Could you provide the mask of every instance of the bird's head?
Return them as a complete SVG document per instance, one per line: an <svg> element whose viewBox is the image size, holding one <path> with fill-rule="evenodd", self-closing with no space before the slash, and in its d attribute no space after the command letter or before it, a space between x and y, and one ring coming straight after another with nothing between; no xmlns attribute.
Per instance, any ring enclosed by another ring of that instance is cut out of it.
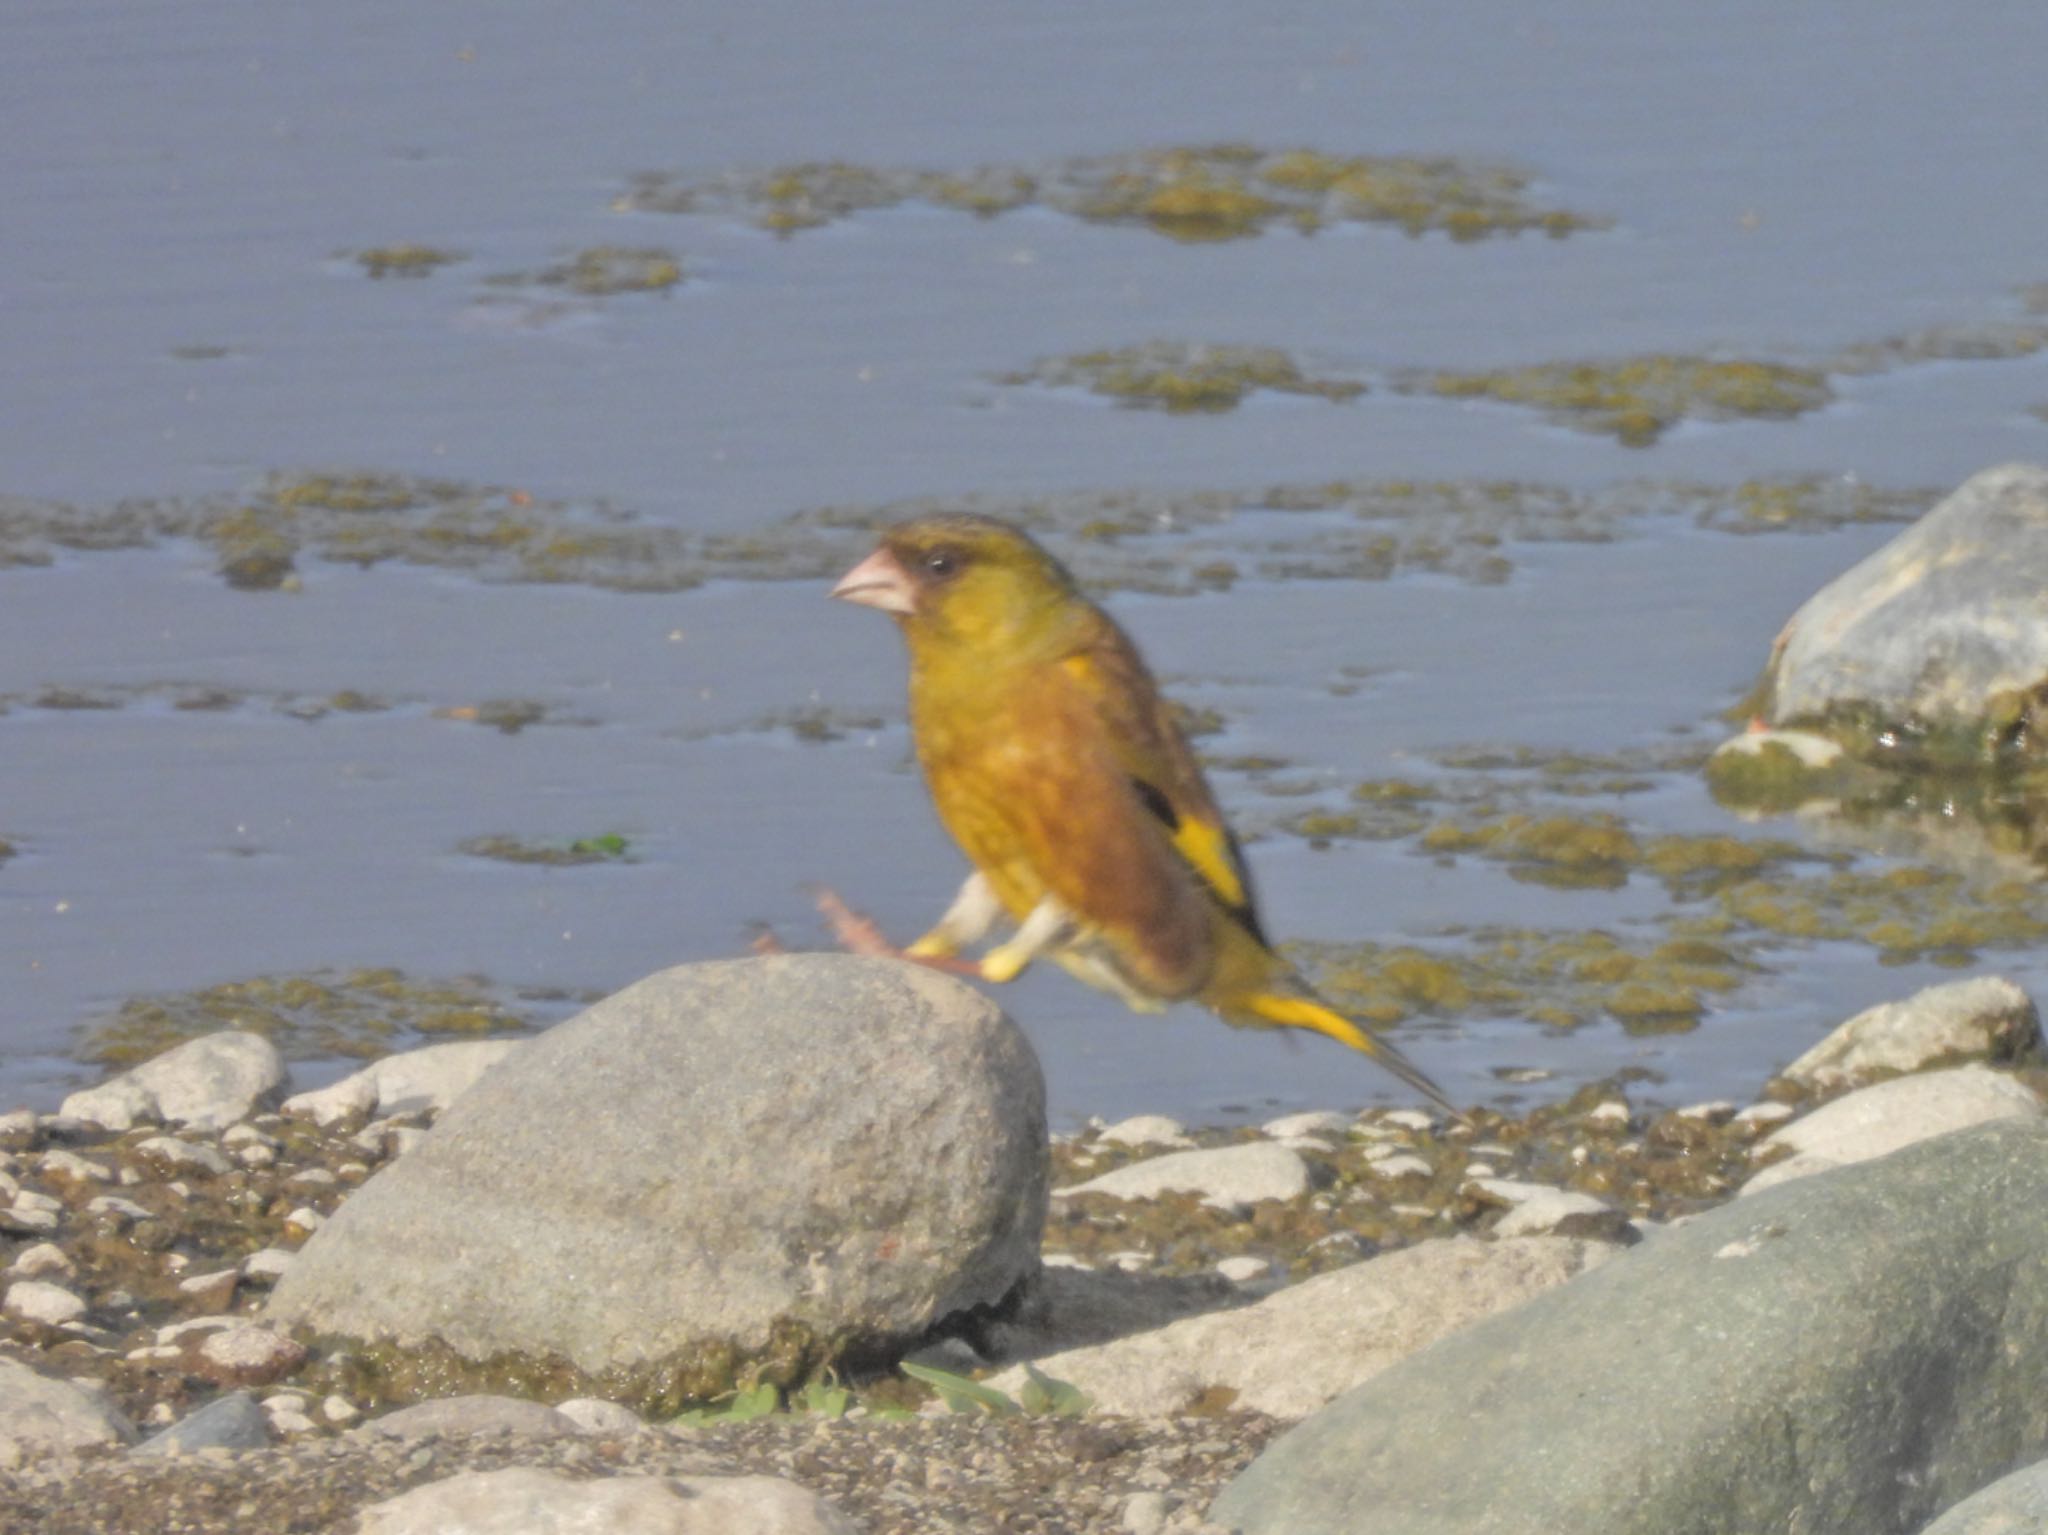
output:
<svg viewBox="0 0 2048 1535"><path fill-rule="evenodd" d="M938 639L979 648L1013 648L1054 631L1078 605L1086 607L1070 574L1025 532L997 519L968 513L917 518L886 530L875 551L841 578L830 595L894 614L911 640Z"/></svg>

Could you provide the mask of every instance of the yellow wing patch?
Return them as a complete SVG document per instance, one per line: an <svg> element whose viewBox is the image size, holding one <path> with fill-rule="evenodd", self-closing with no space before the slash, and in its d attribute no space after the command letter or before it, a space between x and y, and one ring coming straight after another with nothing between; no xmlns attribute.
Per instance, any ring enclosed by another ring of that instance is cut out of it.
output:
<svg viewBox="0 0 2048 1535"><path fill-rule="evenodd" d="M1236 864L1234 851L1227 833L1220 826L1183 818L1171 833L1171 839L1178 852L1216 893L1226 906L1239 909L1247 904L1246 892Z"/></svg>

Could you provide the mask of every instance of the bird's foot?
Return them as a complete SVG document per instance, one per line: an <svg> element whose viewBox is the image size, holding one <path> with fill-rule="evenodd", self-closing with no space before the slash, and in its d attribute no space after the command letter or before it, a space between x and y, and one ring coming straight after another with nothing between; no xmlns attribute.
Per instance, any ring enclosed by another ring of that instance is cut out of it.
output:
<svg viewBox="0 0 2048 1535"><path fill-rule="evenodd" d="M951 955L916 951L898 946L890 940L872 918L848 905L837 892L823 885L812 885L809 890L835 941L848 952L858 955L900 959L952 974L980 979L982 971L977 963Z"/></svg>

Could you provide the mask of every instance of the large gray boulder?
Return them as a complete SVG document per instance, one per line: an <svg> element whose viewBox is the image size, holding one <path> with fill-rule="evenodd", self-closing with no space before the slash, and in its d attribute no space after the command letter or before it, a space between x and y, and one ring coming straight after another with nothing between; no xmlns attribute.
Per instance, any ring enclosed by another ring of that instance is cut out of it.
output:
<svg viewBox="0 0 2048 1535"><path fill-rule="evenodd" d="M1800 1181L1707 1213L1518 1308L1478 1323L1391 1367L1276 1441L1219 1498L1210 1517L1252 1535L1638 1535L1708 1535L1773 1529L1911 1535L1938 1511L2048 1446L2048 1212L2048 1124L2000 1122L1925 1143L1879 1161Z"/></svg>
<svg viewBox="0 0 2048 1535"><path fill-rule="evenodd" d="M1948 1509L1922 1531L1920 1535L2034 1535L2048 1528L2048 1462L2038 1462L2002 1478Z"/></svg>
<svg viewBox="0 0 2048 1535"><path fill-rule="evenodd" d="M540 1036L493 1068L452 1105L421 1146L371 1179L319 1229L279 1284L267 1312L272 1320L354 1338L443 1343L471 1361L506 1353L566 1358L586 1372L694 1370L693 1359L748 1358L807 1339L809 1357L911 1337L946 1315L999 1300L1034 1269L1046 1202L1047 1150L1042 1074L1025 1037L991 1002L959 982L910 964L840 955L794 955L677 967L636 984Z"/></svg>
<svg viewBox="0 0 2048 1535"><path fill-rule="evenodd" d="M1839 707L1869 707L1891 717L1953 722L1977 722L2000 696L2039 688L2048 678L2048 622L2044 622L2044 592L2048 592L2048 468L2015 463L1977 473L1903 533L1816 593L1796 612L1781 635L1770 665L1770 718L1775 724L1822 716Z"/></svg>

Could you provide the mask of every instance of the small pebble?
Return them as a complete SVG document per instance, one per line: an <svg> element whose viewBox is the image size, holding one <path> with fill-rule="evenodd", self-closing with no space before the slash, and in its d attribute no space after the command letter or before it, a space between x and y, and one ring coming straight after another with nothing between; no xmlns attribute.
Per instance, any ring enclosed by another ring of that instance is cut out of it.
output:
<svg viewBox="0 0 2048 1535"><path fill-rule="evenodd" d="M27 1280L14 1282L7 1288L0 1310L27 1321L53 1327L76 1321L84 1316L89 1308L82 1298L63 1286L47 1281Z"/></svg>
<svg viewBox="0 0 2048 1535"><path fill-rule="evenodd" d="M1759 1130L1776 1126L1792 1118L1795 1112L1790 1105L1773 1101L1765 1101L1745 1107L1732 1116L1732 1123L1754 1130Z"/></svg>
<svg viewBox="0 0 2048 1535"><path fill-rule="evenodd" d="M1161 1492L1148 1490L1132 1494L1123 1507L1120 1529L1130 1535L1157 1535L1165 1529L1168 1512L1165 1496Z"/></svg>
<svg viewBox="0 0 2048 1535"><path fill-rule="evenodd" d="M1437 1124L1435 1116L1425 1111L1417 1109L1399 1109L1389 1111L1381 1116L1382 1123L1421 1134L1430 1130Z"/></svg>
<svg viewBox="0 0 2048 1535"><path fill-rule="evenodd" d="M72 1275L77 1269L71 1258L56 1244L46 1241L33 1244L21 1251L6 1271L11 1276L19 1279L34 1278L51 1274Z"/></svg>
<svg viewBox="0 0 2048 1535"><path fill-rule="evenodd" d="M1133 1147L1161 1146L1184 1147L1192 1144L1181 1122L1163 1115L1137 1115L1103 1128L1098 1137L1101 1141Z"/></svg>

